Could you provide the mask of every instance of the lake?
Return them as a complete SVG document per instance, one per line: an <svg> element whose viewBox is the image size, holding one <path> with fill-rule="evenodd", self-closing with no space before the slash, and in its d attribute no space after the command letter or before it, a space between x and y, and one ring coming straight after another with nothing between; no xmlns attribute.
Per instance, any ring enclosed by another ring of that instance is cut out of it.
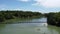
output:
<svg viewBox="0 0 60 34"><path fill-rule="evenodd" d="M0 34L60 34L60 27L52 26L47 24L47 18L35 18L37 19L26 20L22 22L26 22L24 23L18 23L21 21L19 21L14 24L0 24ZM31 23L28 23L29 22ZM35 22L35 23L34 24L34 22Z"/></svg>

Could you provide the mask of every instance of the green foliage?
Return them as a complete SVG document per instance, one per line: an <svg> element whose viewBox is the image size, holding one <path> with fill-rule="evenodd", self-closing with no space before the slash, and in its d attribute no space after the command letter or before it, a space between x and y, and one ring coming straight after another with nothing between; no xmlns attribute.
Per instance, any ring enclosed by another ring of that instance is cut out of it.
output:
<svg viewBox="0 0 60 34"><path fill-rule="evenodd" d="M58 13L48 13L47 18L47 22L48 24L60 26L60 12L56 12Z"/></svg>
<svg viewBox="0 0 60 34"><path fill-rule="evenodd" d="M8 10L6 11L0 11L0 22L2 22L6 20L17 18L29 18L34 17L38 17L42 16L42 14L38 12L34 12L28 11L12 11Z"/></svg>

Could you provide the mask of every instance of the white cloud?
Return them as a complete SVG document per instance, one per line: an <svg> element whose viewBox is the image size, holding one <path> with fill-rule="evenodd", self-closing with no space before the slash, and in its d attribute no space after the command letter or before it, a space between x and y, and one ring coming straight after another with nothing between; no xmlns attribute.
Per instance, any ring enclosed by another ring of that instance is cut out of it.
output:
<svg viewBox="0 0 60 34"><path fill-rule="evenodd" d="M23 10L19 8L15 8L13 9L7 9L10 10Z"/></svg>
<svg viewBox="0 0 60 34"><path fill-rule="evenodd" d="M39 5L40 6L41 5L45 7L53 8L56 7L60 7L60 0L33 0L37 2L36 3L32 5Z"/></svg>
<svg viewBox="0 0 60 34"><path fill-rule="evenodd" d="M27 2L30 0L19 0L17 1Z"/></svg>

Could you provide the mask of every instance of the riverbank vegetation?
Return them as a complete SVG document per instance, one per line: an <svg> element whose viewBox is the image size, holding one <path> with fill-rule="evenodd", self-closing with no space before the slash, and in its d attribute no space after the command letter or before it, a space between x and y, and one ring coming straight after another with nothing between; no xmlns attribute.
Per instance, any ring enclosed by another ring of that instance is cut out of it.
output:
<svg viewBox="0 0 60 34"><path fill-rule="evenodd" d="M54 12L46 14L47 18L47 23L50 25L60 26L60 12L52 13Z"/></svg>
<svg viewBox="0 0 60 34"><path fill-rule="evenodd" d="M43 13L38 12L26 11L22 11L14 10L16 11L9 10L5 10L7 11L0 11L0 24L5 24L3 23L8 24L9 24L13 22L15 23L16 21L20 21L26 19L36 18L40 17L38 18L43 17L47 17L47 22L49 25L53 25L60 26L60 12L58 12L54 13L54 12L42 14Z"/></svg>
<svg viewBox="0 0 60 34"><path fill-rule="evenodd" d="M18 20L22 18L22 19L26 18L30 18L41 17L42 15L42 14L38 12L26 11L17 11L19 10L11 11L13 10L9 11L11 10L7 10L5 11L0 11L0 24L6 22L4 21L8 22L8 20L13 20L17 21L14 19L18 19Z"/></svg>

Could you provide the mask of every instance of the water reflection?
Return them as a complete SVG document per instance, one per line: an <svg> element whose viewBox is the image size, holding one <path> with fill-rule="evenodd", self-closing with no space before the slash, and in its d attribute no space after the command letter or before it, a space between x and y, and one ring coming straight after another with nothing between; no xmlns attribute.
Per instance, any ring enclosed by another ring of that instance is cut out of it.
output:
<svg viewBox="0 0 60 34"><path fill-rule="evenodd" d="M39 26L35 28L36 32L40 32L42 34L60 34L60 30L59 27L51 26L47 25L47 23L40 23L42 26ZM42 24L43 24L44 25L42 25Z"/></svg>
<svg viewBox="0 0 60 34"><path fill-rule="evenodd" d="M18 23L47 23L47 18L38 18L36 19L27 19L23 21L19 21Z"/></svg>
<svg viewBox="0 0 60 34"><path fill-rule="evenodd" d="M47 23L22 23L24 24L20 23L22 24L4 24L7 26L4 26L0 27L0 33L3 34L60 34L60 30L59 27L51 26L47 25Z"/></svg>
<svg viewBox="0 0 60 34"><path fill-rule="evenodd" d="M60 27L53 26L49 25L48 28L51 33L52 34L60 34Z"/></svg>
<svg viewBox="0 0 60 34"><path fill-rule="evenodd" d="M1 24L0 27L0 34L60 34L60 28L55 26L51 26L46 23L20 23L18 24ZM41 20L40 19L36 19L30 20L33 22L37 21L42 21L47 20L45 18L41 18Z"/></svg>

